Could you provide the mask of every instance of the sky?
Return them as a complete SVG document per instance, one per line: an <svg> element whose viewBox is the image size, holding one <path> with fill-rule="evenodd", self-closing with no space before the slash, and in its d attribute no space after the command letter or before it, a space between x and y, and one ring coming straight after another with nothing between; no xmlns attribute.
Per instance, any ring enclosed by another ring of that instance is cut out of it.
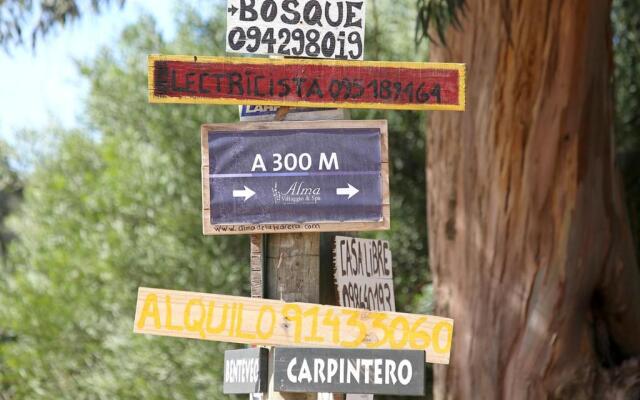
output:
<svg viewBox="0 0 640 400"><path fill-rule="evenodd" d="M13 49L10 55L0 49L0 138L12 143L16 141L21 130L28 129L40 130L54 123L67 129L76 126L83 110L83 100L88 95L89 85L79 75L73 60L91 60L101 47L116 42L122 29L146 13L154 16L165 38L169 39L175 35L176 26L173 16L176 2L169 0L127 0L122 8L114 4L106 8L98 15L87 13L70 25L52 32L37 44L34 52L29 44L23 48Z"/></svg>

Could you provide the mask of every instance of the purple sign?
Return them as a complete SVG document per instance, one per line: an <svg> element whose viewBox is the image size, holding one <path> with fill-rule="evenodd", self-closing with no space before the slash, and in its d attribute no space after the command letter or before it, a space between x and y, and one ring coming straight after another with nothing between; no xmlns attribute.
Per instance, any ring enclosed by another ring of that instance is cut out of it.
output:
<svg viewBox="0 0 640 400"><path fill-rule="evenodd" d="M381 154L381 129L373 127L314 128L312 123L308 123L308 128L238 130L209 128L206 132L208 142L210 220L211 224L245 224L366 221L381 221L383 217ZM341 121L336 121L334 125L340 126Z"/></svg>

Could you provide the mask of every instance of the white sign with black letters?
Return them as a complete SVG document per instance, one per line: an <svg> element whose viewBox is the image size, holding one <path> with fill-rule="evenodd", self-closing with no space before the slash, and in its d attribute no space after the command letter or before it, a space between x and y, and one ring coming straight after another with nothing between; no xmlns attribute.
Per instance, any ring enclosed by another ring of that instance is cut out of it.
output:
<svg viewBox="0 0 640 400"><path fill-rule="evenodd" d="M364 0L227 0L226 52L252 54L276 54L299 57L314 57L349 60L362 60L364 55L364 41L366 4Z"/></svg>
<svg viewBox="0 0 640 400"><path fill-rule="evenodd" d="M224 358L224 370L223 393L228 394L251 393L266 392L268 380L268 349L264 348L248 348L250 349L229 350L225 351Z"/></svg>
<svg viewBox="0 0 640 400"><path fill-rule="evenodd" d="M380 311L395 311L395 300L394 296L391 252L387 241L336 236L334 254L335 277L340 306Z"/></svg>
<svg viewBox="0 0 640 400"><path fill-rule="evenodd" d="M387 241L336 236L334 254L335 279L338 288L339 304L346 307L352 307L373 310L386 310L395 311L395 303L393 286L391 253ZM346 400L373 400L373 394L347 394Z"/></svg>

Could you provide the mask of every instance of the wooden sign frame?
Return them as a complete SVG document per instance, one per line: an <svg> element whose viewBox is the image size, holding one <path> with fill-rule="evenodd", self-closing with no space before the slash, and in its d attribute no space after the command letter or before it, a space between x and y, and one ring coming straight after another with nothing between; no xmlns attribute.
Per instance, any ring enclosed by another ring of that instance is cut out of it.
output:
<svg viewBox="0 0 640 400"><path fill-rule="evenodd" d="M245 105L243 104L300 107L416 110L440 110L461 111L465 110L465 64L443 63L299 59L244 58L167 55L149 55L148 60L148 85L149 103L214 104ZM291 82L302 77L313 80L314 76L321 81L316 87L310 82L298 95L296 85ZM274 88L284 75L289 82L287 95L279 96ZM436 85L443 94L445 102L431 102ZM336 97L328 95L335 80L334 90L339 89ZM228 71L237 66L233 83ZM250 80L262 73L259 83ZM241 94L241 85L246 85Z"/></svg>
<svg viewBox="0 0 640 400"><path fill-rule="evenodd" d="M295 121L206 124L201 127L202 173L202 210L203 234L208 235L223 235L246 234L300 232L324 232L347 231L386 230L390 228L390 209L387 120L345 120L335 121ZM320 221L290 222L255 224L211 224L209 164L208 132L212 129L231 132L240 131L309 129L310 127L317 129L360 128L375 128L381 131L381 162L380 166L382 193L382 221L346 221L342 222Z"/></svg>
<svg viewBox="0 0 640 400"><path fill-rule="evenodd" d="M335 306L304 303L289 303L283 301L139 287L133 331L137 333L257 345L330 347L372 349L413 350L424 350L426 362L449 364L454 326L453 319L436 316L390 312L378 312Z"/></svg>

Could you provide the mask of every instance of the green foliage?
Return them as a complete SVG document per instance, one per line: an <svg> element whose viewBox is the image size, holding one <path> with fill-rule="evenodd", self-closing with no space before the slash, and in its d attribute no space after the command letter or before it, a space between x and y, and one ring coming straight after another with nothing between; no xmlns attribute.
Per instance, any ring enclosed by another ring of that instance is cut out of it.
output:
<svg viewBox="0 0 640 400"><path fill-rule="evenodd" d="M177 38L168 44L159 35L153 21L147 17L124 31L118 47L102 50L94 61L78 66L92 87L86 107L86 127L75 131L48 130L35 136L48 144L26 177L25 197L20 211L9 223L20 239L11 246L10 263L0 271L4 278L0 284L0 332L10 332L16 340L0 344L0 396L20 399L71 398L142 398L201 399L221 398L222 357L223 344L193 340L133 335L132 328L137 287L144 286L241 295L248 294L248 237L206 237L201 234L199 126L206 122L237 121L237 107L147 104L147 53L223 55L225 15L220 11L207 21L192 10L182 12ZM409 310L428 281L426 254L423 112L354 112L356 118L388 118L390 129L393 217L392 231L381 234L392 242L398 305ZM407 35L414 20L409 0L402 0L408 7L379 2L369 9L367 49L368 59L424 59L424 52L416 52Z"/></svg>
<svg viewBox="0 0 640 400"><path fill-rule="evenodd" d="M428 39L432 42L446 45L445 35L445 31L450 24L456 28L461 28L459 16L464 16L465 6L465 0L416 0L418 10L415 27L415 42L418 46L423 40ZM431 36L430 29L434 29L438 36L438 41Z"/></svg>
<svg viewBox="0 0 640 400"><path fill-rule="evenodd" d="M17 173L10 164L10 160L11 151L7 144L0 140L0 262L6 266L8 245L14 238L13 232L6 226L5 222L7 218L16 208L21 198L22 192L22 183ZM0 329L0 336L2 332Z"/></svg>
<svg viewBox="0 0 640 400"><path fill-rule="evenodd" d="M0 147L0 234L14 231L19 239L12 242L8 261L0 265L0 398L32 399L77 398L222 399L220 388L223 344L203 341L133 335L132 328L137 286L145 286L242 295L248 293L248 245L246 237L206 237L201 234L199 125L206 122L237 121L236 107L147 104L146 54L224 54L224 12L215 12L212 19L204 19L189 8L181 14L178 35L170 44L162 40L153 21L147 17L123 32L121 41L115 49L103 49L94 61L78 66L92 87L87 102L85 128L73 131L48 130L35 136L46 149L23 179L9 166L6 147ZM397 305L401 311L429 312L432 298L427 256L424 112L358 110L351 113L354 119L388 119L389 125L392 219L391 231L367 234L390 240L393 256ZM617 136L620 149L631 154L639 149L638 48L638 5L629 0L614 0L614 15L616 60ZM412 0L385 1L369 0L365 57L372 60L425 60L425 48L415 49L407 34L416 15ZM449 24L462 3L457 1L420 0L418 20ZM637 169L628 168L625 181L637 213L640 196ZM14 211L23 183L26 187L21 210L5 224L5 216ZM6 9L11 2L0 4L0 13Z"/></svg>
<svg viewBox="0 0 640 400"><path fill-rule="evenodd" d="M616 128L617 144L620 149L640 148L640 111L640 3L633 0L614 0L613 4L612 17L614 32L614 51L615 73L614 77L616 85Z"/></svg>
<svg viewBox="0 0 640 400"><path fill-rule="evenodd" d="M27 0L2 0L0 4L0 45L7 51L10 45L16 46L25 45L25 36L30 36L29 41L34 48L39 37L43 38L53 29L59 26L63 27L75 20L88 11L99 13L103 6L108 6L113 0L92 0L88 6L79 4L77 0L43 0L39 1ZM121 8L126 0L116 0Z"/></svg>
<svg viewBox="0 0 640 400"><path fill-rule="evenodd" d="M420 293L427 293L430 280L427 252L426 208L425 157L425 113L412 111L351 110L352 119L388 119L389 134L391 214L391 230L377 233L361 233L360 236L379 237L390 241L392 252L396 306L399 310L411 312L427 311L419 306L425 303ZM404 7L395 2L368 1L367 27L365 42L366 58L370 60L389 60L424 61L427 56L426 48L416 49L411 41L407 39L415 17L416 10L410 6L410 0Z"/></svg>
<svg viewBox="0 0 640 400"><path fill-rule="evenodd" d="M615 71L614 75L616 116L615 121L616 142L618 150L618 163L621 169L624 179L631 224L636 241L637 254L640 254L640 3L636 0L613 0L612 20L614 31L614 55Z"/></svg>
<svg viewBox="0 0 640 400"><path fill-rule="evenodd" d="M203 123L229 121L237 116L236 108L148 104L146 89L146 55L152 53L189 53L222 54L222 40L210 41L224 26L220 20L203 21L189 11L182 16L182 28L174 43L163 43L151 19L146 19L124 31L118 50L105 50L90 64L81 67L92 88L87 104L88 130L55 133L55 148L40 159L28 177L22 210L10 223L20 240L11 247L11 267L3 269L3 282L0 292L0 328L15 335L18 340L0 345L0 397L31 398L164 398L179 399L220 398L219 385L222 375L220 354L225 344L132 335L132 328L137 286L146 286L243 295L248 293L248 243L246 237L214 238L201 235L201 211L199 126Z"/></svg>

